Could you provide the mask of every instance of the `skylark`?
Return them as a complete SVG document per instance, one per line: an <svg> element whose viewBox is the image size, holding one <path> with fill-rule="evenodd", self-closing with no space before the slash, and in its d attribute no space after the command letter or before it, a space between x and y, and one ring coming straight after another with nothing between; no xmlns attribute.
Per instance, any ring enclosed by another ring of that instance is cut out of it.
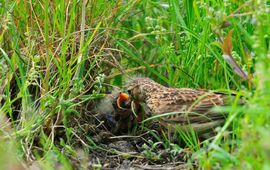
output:
<svg viewBox="0 0 270 170"><path fill-rule="evenodd" d="M207 131L223 124L225 120L227 113L222 113L214 111L213 108L216 106L224 106L229 104L233 96L226 94L221 93L213 92L206 90L186 88L174 88L166 87L156 82L149 78L137 77L127 83L125 87L130 96L130 100L137 105L143 106L145 113L152 116L159 115L165 115L158 118L158 119L163 126L173 126L177 125L184 129L190 128L190 127L199 133L202 132Z"/></svg>

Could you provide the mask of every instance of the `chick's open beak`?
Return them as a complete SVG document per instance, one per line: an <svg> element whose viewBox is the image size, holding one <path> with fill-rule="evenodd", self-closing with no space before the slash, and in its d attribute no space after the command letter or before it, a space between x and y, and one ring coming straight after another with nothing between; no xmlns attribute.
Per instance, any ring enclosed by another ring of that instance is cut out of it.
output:
<svg viewBox="0 0 270 170"><path fill-rule="evenodd" d="M129 101L129 95L125 93L120 92L118 97L117 100L117 107L120 109L124 109L121 105L124 103Z"/></svg>

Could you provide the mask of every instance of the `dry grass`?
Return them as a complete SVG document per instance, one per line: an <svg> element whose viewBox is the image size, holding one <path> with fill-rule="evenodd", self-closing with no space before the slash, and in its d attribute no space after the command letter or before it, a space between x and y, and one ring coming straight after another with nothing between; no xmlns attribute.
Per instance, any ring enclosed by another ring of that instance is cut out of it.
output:
<svg viewBox="0 0 270 170"><path fill-rule="evenodd" d="M80 169L108 167L133 167L153 169L162 167L220 169L233 168L260 169L269 167L268 135L270 86L269 75L269 22L264 22L270 19L268 2L246 1L222 1L211 0L201 1L177 0L161 1L106 1L102 0L88 1L31 1L4 1L0 3L0 120L0 150L4 150L0 156L0 168L20 169L28 167L36 167L44 169ZM236 104L226 110L230 113L224 126L220 128L216 137L207 141L199 141L194 133L180 134L176 141L170 141L155 121L143 126L138 126L119 136L110 133L110 126L96 109L102 99L116 87L122 87L122 83L132 74L148 76L165 85L173 87L189 87L228 91L236 91L247 98L247 107L238 108ZM249 81L243 80L223 58L224 47L228 47L227 53L247 75ZM226 36L233 29L231 37ZM7 152L10 156L7 160Z"/></svg>

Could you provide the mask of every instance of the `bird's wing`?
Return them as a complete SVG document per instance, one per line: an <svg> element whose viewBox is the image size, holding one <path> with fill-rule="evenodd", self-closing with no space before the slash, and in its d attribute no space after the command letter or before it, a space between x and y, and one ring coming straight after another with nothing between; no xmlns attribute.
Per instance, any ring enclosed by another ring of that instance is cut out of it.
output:
<svg viewBox="0 0 270 170"><path fill-rule="evenodd" d="M180 122L186 123L187 121L194 122L206 122L210 120L215 120L219 119L224 118L223 114L212 112L211 110L214 106L219 105L224 105L223 95L219 94L215 94L211 92L208 92L204 90L198 90L186 88L178 89L168 88L168 90L162 93L157 91L157 94L153 93L151 95L147 101L147 105L152 112L158 114L162 114L171 112L175 113L164 117L163 116L164 121L168 121L171 123L175 122L176 123L182 123Z"/></svg>

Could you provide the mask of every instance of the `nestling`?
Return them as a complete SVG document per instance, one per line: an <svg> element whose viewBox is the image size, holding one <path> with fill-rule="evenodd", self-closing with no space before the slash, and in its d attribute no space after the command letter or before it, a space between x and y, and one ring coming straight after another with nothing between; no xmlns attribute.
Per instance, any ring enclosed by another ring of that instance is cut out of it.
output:
<svg viewBox="0 0 270 170"><path fill-rule="evenodd" d="M107 95L100 103L97 110L99 111L98 118L101 121L103 121L105 125L108 129L110 131L114 134L119 134L128 132L133 126L142 121L142 115L140 110L140 106L136 106L134 111L139 114L138 115L134 115L130 104L131 104L129 95L125 93L118 91L112 93Z"/></svg>

